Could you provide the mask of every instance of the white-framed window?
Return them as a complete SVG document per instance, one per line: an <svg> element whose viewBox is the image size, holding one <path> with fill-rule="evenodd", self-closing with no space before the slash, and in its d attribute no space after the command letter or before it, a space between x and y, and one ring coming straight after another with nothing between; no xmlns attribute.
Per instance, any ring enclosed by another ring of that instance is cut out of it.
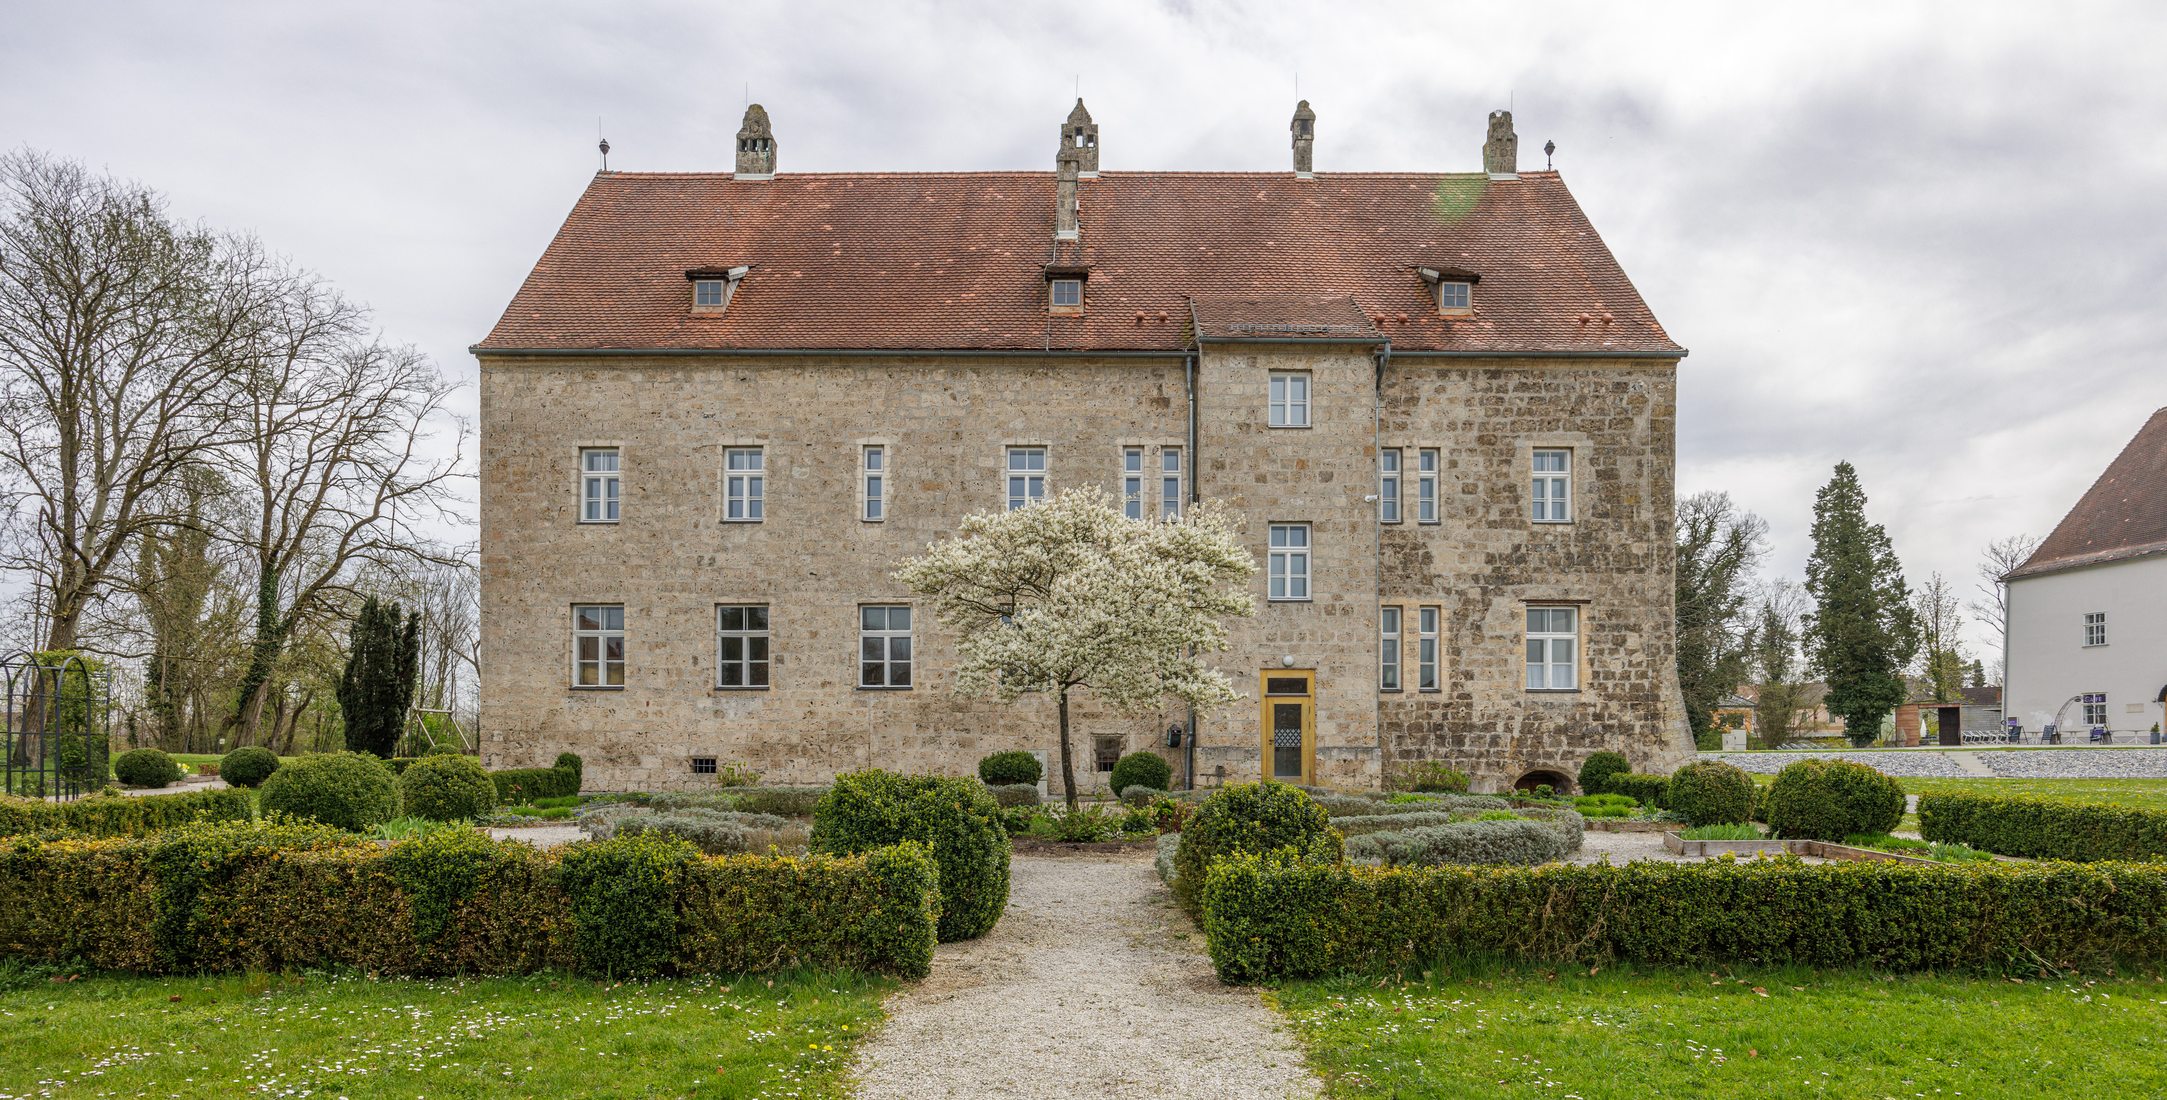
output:
<svg viewBox="0 0 2167 1100"><path fill-rule="evenodd" d="M2104 726L2108 724L2108 708L2107 695L2103 693L2088 693L2081 696L2084 723L2087 727L2096 726Z"/></svg>
<svg viewBox="0 0 2167 1100"><path fill-rule="evenodd" d="M1083 281L1079 279L1054 279L1049 281L1049 301L1052 309L1066 311L1081 311L1083 304Z"/></svg>
<svg viewBox="0 0 2167 1100"><path fill-rule="evenodd" d="M1570 449L1538 448L1532 452L1532 476L1531 517L1535 522L1560 523L1571 521L1571 475L1572 453Z"/></svg>
<svg viewBox="0 0 2167 1100"><path fill-rule="evenodd" d="M718 279L703 279L694 281L694 303L695 307L719 309L725 305L727 299L725 281Z"/></svg>
<svg viewBox="0 0 2167 1100"><path fill-rule="evenodd" d="M769 685L770 641L767 605L719 605L717 609L717 688L733 690L766 689Z"/></svg>
<svg viewBox="0 0 2167 1100"><path fill-rule="evenodd" d="M1044 499L1046 490L1047 451L1045 447L1010 446L1007 450L1007 508L1012 511Z"/></svg>
<svg viewBox="0 0 2167 1100"><path fill-rule="evenodd" d="M2084 614L2084 646L2089 647L2103 646L2107 644L2107 617L2105 612L2093 612Z"/></svg>
<svg viewBox="0 0 2167 1100"><path fill-rule="evenodd" d="M1560 691L1577 689L1579 623L1578 608L1533 606L1527 609L1526 654L1528 691Z"/></svg>
<svg viewBox="0 0 2167 1100"><path fill-rule="evenodd" d="M1183 497L1183 477L1182 450L1177 447L1162 447L1160 451L1160 470L1159 516L1163 519L1179 518Z"/></svg>
<svg viewBox="0 0 2167 1100"><path fill-rule="evenodd" d="M1435 524L1439 522L1439 476L1441 461L1440 450L1433 448L1423 448L1418 451L1417 486L1417 519L1420 524Z"/></svg>
<svg viewBox="0 0 2167 1100"><path fill-rule="evenodd" d="M1310 426L1310 375L1302 372L1274 372L1269 375L1268 427L1298 428Z"/></svg>
<svg viewBox="0 0 2167 1100"><path fill-rule="evenodd" d="M1382 448L1379 453L1379 522L1394 524L1401 522L1401 480L1403 452L1398 448Z"/></svg>
<svg viewBox="0 0 2167 1100"><path fill-rule="evenodd" d="M1144 518L1144 449L1140 447L1124 447L1122 453L1122 498L1124 514L1128 519L1137 520Z"/></svg>
<svg viewBox="0 0 2167 1100"><path fill-rule="evenodd" d="M1418 611L1418 669L1417 688L1421 691L1432 692L1440 690L1439 677L1439 632L1441 609L1436 606L1421 606Z"/></svg>
<svg viewBox="0 0 2167 1100"><path fill-rule="evenodd" d="M885 520L885 512L887 476L886 449L883 445L863 445L861 449L861 473L863 497L861 519L868 522L880 522Z"/></svg>
<svg viewBox="0 0 2167 1100"><path fill-rule="evenodd" d="M1472 295L1472 284L1465 281L1440 281L1437 286L1439 310L1446 312L1463 312L1471 309Z"/></svg>
<svg viewBox="0 0 2167 1100"><path fill-rule="evenodd" d="M1311 562L1310 557L1310 526L1306 524L1272 524L1269 528L1268 577L1268 598L1273 601L1301 601L1310 599Z"/></svg>
<svg viewBox="0 0 2167 1100"><path fill-rule="evenodd" d="M764 452L760 447L747 448L730 448L725 450L725 520L729 522L761 522L764 518Z"/></svg>
<svg viewBox="0 0 2167 1100"><path fill-rule="evenodd" d="M573 605L573 684L574 688L595 689L623 688L625 681L625 627L624 609L621 604Z"/></svg>
<svg viewBox="0 0 2167 1100"><path fill-rule="evenodd" d="M581 487L580 523L617 523L621 513L621 453L617 447L580 449Z"/></svg>
<svg viewBox="0 0 2167 1100"><path fill-rule="evenodd" d="M859 676L858 684L860 688L895 689L911 687L913 669L911 607L907 605L861 605Z"/></svg>
<svg viewBox="0 0 2167 1100"><path fill-rule="evenodd" d="M1385 606L1380 609L1380 691L1397 692L1402 689L1402 608L1395 606Z"/></svg>

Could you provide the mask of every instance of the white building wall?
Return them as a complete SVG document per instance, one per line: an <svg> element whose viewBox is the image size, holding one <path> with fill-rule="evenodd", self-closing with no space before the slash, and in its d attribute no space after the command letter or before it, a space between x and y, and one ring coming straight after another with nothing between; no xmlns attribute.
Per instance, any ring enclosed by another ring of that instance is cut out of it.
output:
<svg viewBox="0 0 2167 1100"><path fill-rule="evenodd" d="M2109 727L2121 741L2129 734L2146 732L2163 719L2161 705L2156 701L2167 680L2167 554L2018 579L2009 585L2008 670L2005 696L2008 716L2021 719L2027 733L2035 733L2061 711L2062 730L2082 735L2085 729L2079 705L2060 710L2074 695L2106 692ZM2089 612L2107 613L2107 645L2086 647L2083 617Z"/></svg>

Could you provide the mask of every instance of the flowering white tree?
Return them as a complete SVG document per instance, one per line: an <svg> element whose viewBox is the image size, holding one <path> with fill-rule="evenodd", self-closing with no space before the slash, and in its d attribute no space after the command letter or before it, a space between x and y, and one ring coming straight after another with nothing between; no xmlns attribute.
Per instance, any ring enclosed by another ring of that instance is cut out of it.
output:
<svg viewBox="0 0 2167 1100"><path fill-rule="evenodd" d="M1024 692L1051 692L1056 700L1063 788L1071 810L1077 801L1070 733L1070 694L1086 687L1122 713L1147 712L1171 698L1204 708L1237 698L1226 676L1205 664L1203 655L1227 649L1226 617L1251 615L1255 607L1245 584L1257 566L1237 536L1235 518L1210 503L1195 507L1178 519L1138 521L1125 518L1105 491L1085 486L1017 510L967 516L956 535L932 544L923 555L901 562L895 578L929 601L938 619L958 635L958 691L1009 703Z"/></svg>

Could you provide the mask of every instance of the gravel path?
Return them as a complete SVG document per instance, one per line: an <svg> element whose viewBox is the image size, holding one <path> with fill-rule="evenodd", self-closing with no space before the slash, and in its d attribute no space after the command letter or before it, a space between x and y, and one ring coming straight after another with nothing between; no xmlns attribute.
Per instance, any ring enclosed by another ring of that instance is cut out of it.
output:
<svg viewBox="0 0 2167 1100"><path fill-rule="evenodd" d="M1199 933L1175 907L1144 853L1015 858L1010 903L995 930L979 940L940 946L929 979L891 999L888 1024L861 1052L859 1096L869 1098L975 1097L1027 1098L1126 1097L1271 1098L1317 1096L1318 1088L1297 1047L1253 989L1223 987L1211 971Z"/></svg>
<svg viewBox="0 0 2167 1100"><path fill-rule="evenodd" d="M584 833L575 825L549 825L509 827L488 827L484 829L491 838L500 840L509 839L520 840L541 848L552 847L584 839Z"/></svg>
<svg viewBox="0 0 2167 1100"><path fill-rule="evenodd" d="M1976 777L2101 779L2122 778L2167 778L2167 748L2070 748L2030 749L1916 750L1858 752L1827 751L1801 752L1703 753L1701 759L1727 761L1749 772L1774 773L1795 760L1810 757L1839 758L1866 764L1892 775L1917 778L1965 778Z"/></svg>

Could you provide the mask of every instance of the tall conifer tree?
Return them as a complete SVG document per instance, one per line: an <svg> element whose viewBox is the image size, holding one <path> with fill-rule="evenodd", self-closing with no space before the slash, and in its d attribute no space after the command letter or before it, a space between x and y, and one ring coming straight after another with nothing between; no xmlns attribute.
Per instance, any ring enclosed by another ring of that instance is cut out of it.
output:
<svg viewBox="0 0 2167 1100"><path fill-rule="evenodd" d="M1907 687L1903 671L1918 647L1918 628L1901 568L1884 528L1865 519L1866 496L1852 465L1843 461L1817 495L1812 532L1814 548L1807 565L1806 587L1815 604L1808 621L1807 646L1812 663L1829 685L1825 703L1830 713L1843 719L1853 744L1868 744L1878 736L1882 720L1904 701Z"/></svg>
<svg viewBox="0 0 2167 1100"><path fill-rule="evenodd" d="M409 614L402 625L399 605L385 602L368 596L351 628L350 650L338 691L348 750L389 758L395 751L418 680L419 615Z"/></svg>

